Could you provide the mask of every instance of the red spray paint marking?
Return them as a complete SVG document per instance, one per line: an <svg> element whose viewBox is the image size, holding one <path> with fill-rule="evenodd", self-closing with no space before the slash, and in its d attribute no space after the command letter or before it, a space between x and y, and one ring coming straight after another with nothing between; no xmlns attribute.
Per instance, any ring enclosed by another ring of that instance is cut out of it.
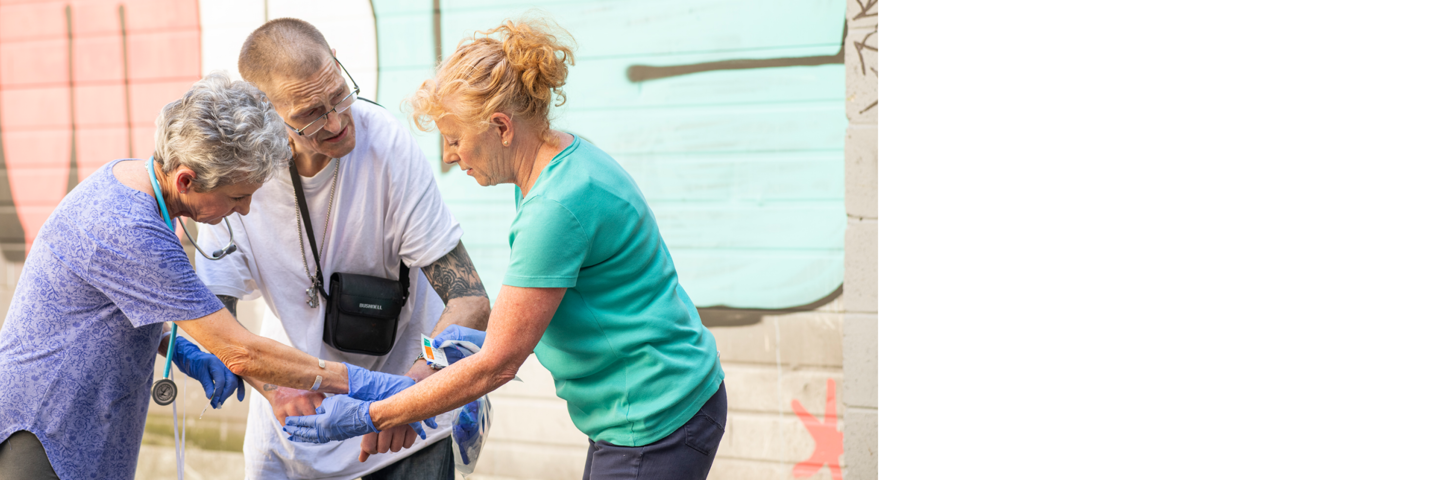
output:
<svg viewBox="0 0 1440 480"><path fill-rule="evenodd" d="M77 177L82 180L106 162L131 155L147 158L153 150L154 119L164 105L180 97L200 75L200 26L197 0L79 0L25 3L0 2L0 135L4 135L5 169L27 251L43 223L65 195L72 153L76 159ZM120 5L126 9L125 36L122 40ZM73 49L74 80L72 86L69 69L71 45ZM74 119L70 114L70 95L75 98ZM67 30L66 5L72 13ZM131 103L127 117L126 98Z"/></svg>
<svg viewBox="0 0 1440 480"><path fill-rule="evenodd" d="M827 379L827 388L824 421L819 421L804 408L799 400L792 399L792 408L814 440L815 448L810 458L795 465L792 473L796 477L809 477L828 464L834 480L843 480L839 459L843 451L843 433L839 431L836 413L835 383L833 379Z"/></svg>

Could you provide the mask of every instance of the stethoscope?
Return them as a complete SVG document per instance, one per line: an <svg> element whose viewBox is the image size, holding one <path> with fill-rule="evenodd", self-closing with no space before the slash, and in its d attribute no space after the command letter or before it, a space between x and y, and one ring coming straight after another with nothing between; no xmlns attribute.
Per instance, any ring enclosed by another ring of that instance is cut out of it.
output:
<svg viewBox="0 0 1440 480"><path fill-rule="evenodd" d="M178 388L171 375L173 354L175 350L177 331L178 326L171 321L168 347L165 359L165 368L163 378L155 383L152 389L152 396L156 403L162 406L171 404L178 395ZM230 239L227 246L208 255L198 249L198 245L182 223L181 227L192 244L197 246L197 253L209 260L218 260L238 250L237 246L234 240L234 233L226 217L225 222ZM154 161L152 156L146 163L147 170L166 226L172 228L174 224L168 212L154 167Z"/></svg>

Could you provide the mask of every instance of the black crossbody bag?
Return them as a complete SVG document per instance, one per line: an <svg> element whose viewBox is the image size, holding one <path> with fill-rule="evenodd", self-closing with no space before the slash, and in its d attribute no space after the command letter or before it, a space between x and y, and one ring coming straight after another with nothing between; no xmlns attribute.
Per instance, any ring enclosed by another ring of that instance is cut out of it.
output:
<svg viewBox="0 0 1440 480"><path fill-rule="evenodd" d="M333 272L330 277L330 292L326 292L322 285L312 285L325 300L325 317L323 340L326 344L343 352L380 356L388 354L394 345L400 311L407 303L410 289L409 269L402 260L398 280L360 274ZM302 213L301 217L316 263L316 273L312 282L324 277L321 269L319 251L314 237L308 208L297 167L292 163L290 170L298 207ZM338 194L338 185L331 194Z"/></svg>

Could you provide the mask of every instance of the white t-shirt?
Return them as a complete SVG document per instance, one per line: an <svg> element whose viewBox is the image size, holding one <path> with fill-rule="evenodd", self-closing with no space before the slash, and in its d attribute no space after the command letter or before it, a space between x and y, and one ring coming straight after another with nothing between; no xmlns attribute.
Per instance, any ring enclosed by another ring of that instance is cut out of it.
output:
<svg viewBox="0 0 1440 480"><path fill-rule="evenodd" d="M395 344L387 357L343 353L323 343L324 299L318 309L307 306L306 261L313 272L314 262L308 242L302 243L289 171L279 173L254 193L249 215L230 215L238 251L218 261L196 259L198 275L213 293L247 300L262 296L269 306L259 334L331 362L344 362L368 369L394 374L406 374L420 352L420 334L431 334L445 305L420 270L452 251L461 239L462 229L442 201L434 175L415 141L386 110L362 101L351 108L356 134L356 148L347 156L332 160L314 177L302 179L316 241L320 243L327 292L330 273L339 272L397 278L402 259L410 268L412 294L400 314ZM449 435L451 414L439 417L440 429L427 429L428 438L401 452L373 456L364 463L358 461L361 437L325 444L292 443L286 439L269 403L252 390L244 450L248 478L351 479L373 472ZM225 246L228 236L223 222L215 226L202 225L196 243L207 252ZM340 175L328 235L325 231L333 177L338 167Z"/></svg>

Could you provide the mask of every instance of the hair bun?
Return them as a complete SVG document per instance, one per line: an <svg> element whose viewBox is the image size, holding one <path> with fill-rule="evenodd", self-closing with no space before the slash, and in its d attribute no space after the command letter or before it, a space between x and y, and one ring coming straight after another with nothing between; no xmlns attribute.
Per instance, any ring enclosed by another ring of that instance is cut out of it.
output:
<svg viewBox="0 0 1440 480"><path fill-rule="evenodd" d="M460 42L455 51L438 66L435 78L425 81L407 102L412 111L411 117L417 127L426 130L433 126L433 121L443 115L454 114L468 122L488 125L490 116L496 112L504 112L512 116L543 121L548 129L550 107L564 105L565 97L561 87L565 85L569 65L574 65L573 38L563 29L544 18L533 16L519 21L508 20L489 31L478 31L471 37Z"/></svg>
<svg viewBox="0 0 1440 480"><path fill-rule="evenodd" d="M552 91L556 97L556 106L563 105L565 96L561 88L565 84L568 73L567 63L573 65L573 48L564 42L553 32L557 31L568 37L561 28L539 19L531 19L518 22L509 20L485 34L502 33L504 37L503 48L506 60L516 72L525 92L536 104L549 105Z"/></svg>

